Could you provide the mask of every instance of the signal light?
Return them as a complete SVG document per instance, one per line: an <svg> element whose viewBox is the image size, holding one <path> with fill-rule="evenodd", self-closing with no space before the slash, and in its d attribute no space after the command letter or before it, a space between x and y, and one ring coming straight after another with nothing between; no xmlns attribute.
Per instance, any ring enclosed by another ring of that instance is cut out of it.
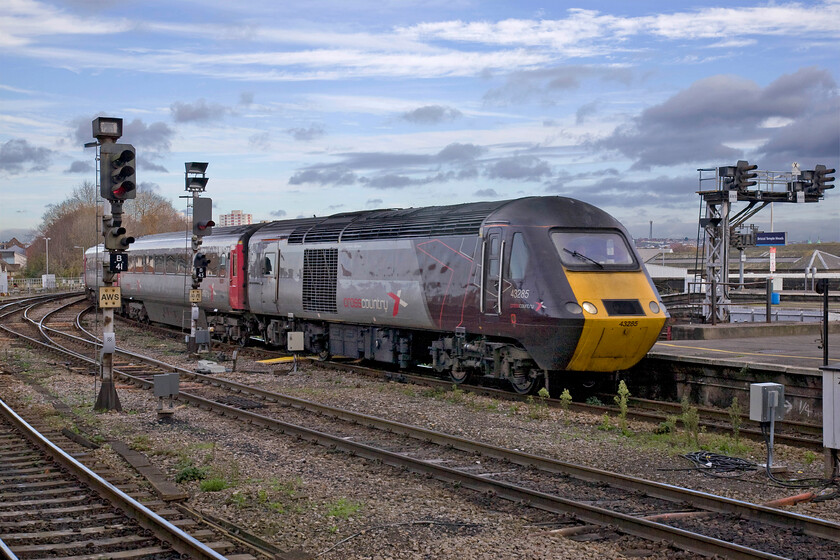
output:
<svg viewBox="0 0 840 560"><path fill-rule="evenodd" d="M134 163L136 157L134 147L129 144L106 143L101 145L100 152L100 193L102 197L112 201L121 201L136 198L136 175Z"/></svg>
<svg viewBox="0 0 840 560"><path fill-rule="evenodd" d="M824 165L816 165L813 174L813 185L820 195L824 190L834 188L833 184L835 177L829 175L835 173L835 168L827 169Z"/></svg>
<svg viewBox="0 0 840 560"><path fill-rule="evenodd" d="M757 173L751 171L757 170L757 165L750 165L746 160L739 160L734 171L734 187L741 191L745 191L749 187L755 186L758 183L752 179L757 179Z"/></svg>
<svg viewBox="0 0 840 560"><path fill-rule="evenodd" d="M120 226L108 228L103 234L105 238L105 249L112 251L124 251L128 249L129 245L135 241L135 238L126 235L126 229Z"/></svg>
<svg viewBox="0 0 840 560"><path fill-rule="evenodd" d="M212 218L212 198L199 198L194 198L193 215L193 235L200 237L212 234L212 227L216 225Z"/></svg>

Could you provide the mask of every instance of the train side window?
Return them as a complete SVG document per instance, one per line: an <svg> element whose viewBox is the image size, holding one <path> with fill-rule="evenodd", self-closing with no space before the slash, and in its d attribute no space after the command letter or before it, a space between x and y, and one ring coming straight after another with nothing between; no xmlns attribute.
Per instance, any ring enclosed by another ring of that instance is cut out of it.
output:
<svg viewBox="0 0 840 560"><path fill-rule="evenodd" d="M500 235L491 235L490 240L488 264L488 278L494 279L499 277L500 245Z"/></svg>
<svg viewBox="0 0 840 560"><path fill-rule="evenodd" d="M528 249L524 241L524 237L522 233L514 233L511 246L511 250L509 264L509 272L510 280L514 282L521 282L524 278L528 263L529 257Z"/></svg>
<svg viewBox="0 0 840 560"><path fill-rule="evenodd" d="M166 274L175 274L177 270L176 263L174 255L166 255Z"/></svg>
<svg viewBox="0 0 840 560"><path fill-rule="evenodd" d="M180 254L176 257L177 271L178 274L186 274L187 268L187 264L185 255Z"/></svg>
<svg viewBox="0 0 840 560"><path fill-rule="evenodd" d="M155 263L154 266L154 270L155 274L165 274L165 257L161 255L156 255L154 258Z"/></svg>
<svg viewBox="0 0 840 560"><path fill-rule="evenodd" d="M214 277L218 275L219 265L219 254L211 253L207 255L209 259L209 264L207 268L207 275L210 276L214 276Z"/></svg>
<svg viewBox="0 0 840 560"><path fill-rule="evenodd" d="M219 271L218 275L223 278L226 276L226 272L228 263L227 253L222 253L219 257Z"/></svg>
<svg viewBox="0 0 840 560"><path fill-rule="evenodd" d="M274 270L275 266L275 261L276 255L272 253L265 253L262 262L262 274L268 276L272 274Z"/></svg>
<svg viewBox="0 0 840 560"><path fill-rule="evenodd" d="M232 277L236 276L237 266L237 256L235 252L231 252L229 258L231 274L231 278ZM227 266L227 262L226 259L227 255L223 255L222 258ZM220 276L224 276L225 270L223 269Z"/></svg>

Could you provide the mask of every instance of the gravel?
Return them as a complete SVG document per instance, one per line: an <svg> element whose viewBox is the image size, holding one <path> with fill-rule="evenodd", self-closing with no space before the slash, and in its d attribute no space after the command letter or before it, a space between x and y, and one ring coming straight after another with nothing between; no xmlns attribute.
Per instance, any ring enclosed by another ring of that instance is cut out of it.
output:
<svg viewBox="0 0 840 560"><path fill-rule="evenodd" d="M119 438L148 455L150 460L190 494L189 505L240 525L285 550L298 550L327 559L354 559L605 558L696 558L663 545L622 536L587 543L550 535L549 530L565 526L567 519L346 455L185 406L178 406L171 421L159 421L152 393L124 385L117 385L123 413L94 414L91 409L96 396L92 379L69 373L64 367L28 357L30 373L78 413L77 427L90 437ZM270 367L240 358L236 369L260 373L227 373L225 377L266 389L545 456L748 501L760 503L803 492L773 485L762 471L746 473L738 479L707 477L678 455L695 449L682 446L684 434L654 437L652 425L630 422L625 433L599 416L540 407L538 403L518 404L452 391L443 392L407 384L379 381L351 373L321 369L315 362L303 362L296 373L286 364ZM180 343L158 340L143 332L119 325L120 343L173 363L193 368ZM822 475L822 456L777 444L773 457L792 471L776 476L790 478ZM840 522L836 501L794 505L792 511ZM43 398L24 383L12 396L18 406L42 406ZM736 455L760 463L764 461L764 446L744 442ZM25 350L12 350L17 361ZM713 441L711 436L701 435L701 441ZM189 480L190 476L204 476L204 480Z"/></svg>

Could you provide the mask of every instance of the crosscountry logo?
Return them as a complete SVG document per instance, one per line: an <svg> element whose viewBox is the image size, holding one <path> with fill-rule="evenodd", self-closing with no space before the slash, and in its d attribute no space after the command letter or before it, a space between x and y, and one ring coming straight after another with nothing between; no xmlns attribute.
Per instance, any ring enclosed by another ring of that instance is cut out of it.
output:
<svg viewBox="0 0 840 560"><path fill-rule="evenodd" d="M408 303L401 299L401 290L397 290L399 291L395 294L390 291L387 295L393 299L394 301L392 316L397 317L400 307L407 307Z"/></svg>

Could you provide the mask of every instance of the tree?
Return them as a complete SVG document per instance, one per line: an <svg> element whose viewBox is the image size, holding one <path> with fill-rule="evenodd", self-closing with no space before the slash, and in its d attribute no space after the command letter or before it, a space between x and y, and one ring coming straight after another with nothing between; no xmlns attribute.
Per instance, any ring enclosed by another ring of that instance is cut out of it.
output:
<svg viewBox="0 0 840 560"><path fill-rule="evenodd" d="M38 234L27 250L27 265L24 271L24 276L37 277L45 272L46 250L45 238L49 238L49 271L60 276L81 276L83 266L82 251L103 242L100 229L103 210L110 212L110 205L101 200L95 183L86 180L74 189L67 199L57 204L49 205L37 230ZM170 202L158 194L150 191L141 191L135 200L125 202L123 221L131 236L137 237L154 233L185 230L188 224L183 215L176 210Z"/></svg>

